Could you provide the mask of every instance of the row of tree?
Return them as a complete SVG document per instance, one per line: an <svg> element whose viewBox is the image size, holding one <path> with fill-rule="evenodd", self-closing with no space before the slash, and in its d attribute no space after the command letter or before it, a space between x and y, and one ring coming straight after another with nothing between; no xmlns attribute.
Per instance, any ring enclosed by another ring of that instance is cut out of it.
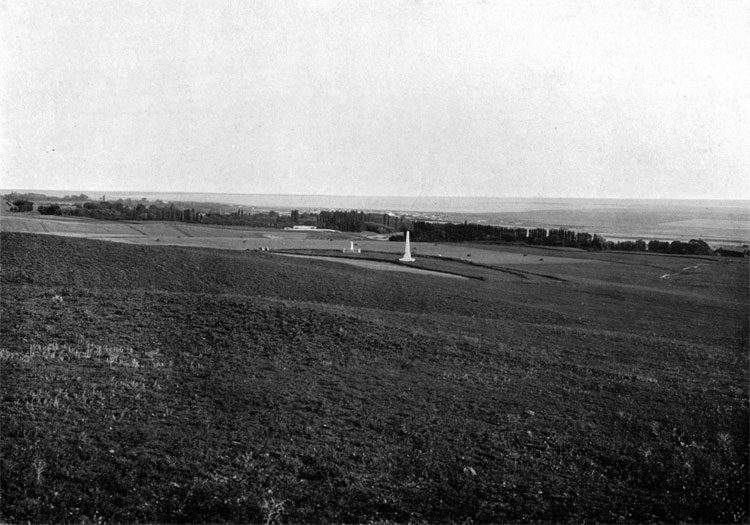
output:
<svg viewBox="0 0 750 525"><path fill-rule="evenodd" d="M384 213L366 213L361 211L351 210L342 211L338 210L335 211L320 211L316 216L316 226L319 228L358 232L361 231L372 231L378 233L390 233L404 225L404 220L396 216ZM295 211L292 211L292 217L294 218Z"/></svg>
<svg viewBox="0 0 750 525"><path fill-rule="evenodd" d="M272 211L253 213L241 208L222 213L207 209L183 208L162 202L150 203L144 199L140 201L118 199L114 201L99 200L68 204L55 202L37 207L37 211L43 215L63 215L94 218L104 220L159 220L189 222L206 224L256 227L276 227L281 228L296 225L306 225L324 229L333 229L341 231L371 231L379 233L392 233L400 227L409 226L402 218L385 213L366 213L361 211L351 210L322 211L318 213L306 212L302 213L298 210L292 210L288 216ZM32 211L33 201L18 201L16 211Z"/></svg>
<svg viewBox="0 0 750 525"><path fill-rule="evenodd" d="M296 211L289 215L281 215L273 211L253 213L249 213L242 209L234 209L227 213L218 212L211 206L185 208L171 203L166 204L161 201L151 203L145 199L138 201L118 199L117 201L92 201L70 204L55 202L37 207L37 211L43 215L86 217L102 220L167 221L174 221L218 225L257 227L283 227L298 223L315 224L316 218L314 214L300 214ZM29 202L25 208L17 207L18 211L32 211L33 203Z"/></svg>
<svg viewBox="0 0 750 525"><path fill-rule="evenodd" d="M562 228L555 229L533 228L514 228L467 223L442 223L415 221L411 230L411 240L418 242L470 242L515 243L544 246L574 247L589 250L645 251L670 254L709 255L714 253L704 240L676 241L669 242L656 240L647 241L643 240L610 242L601 236ZM391 238L395 240L402 240L403 236L399 235Z"/></svg>
<svg viewBox="0 0 750 525"><path fill-rule="evenodd" d="M182 209L172 205L163 205L152 204L148 206L142 202L134 205L119 200L117 201L89 201L82 204L78 203L71 205L61 205L57 203L37 206L37 211L43 215L62 215L82 217L87 217L104 220L167 220L191 222L200 215L191 209Z"/></svg>
<svg viewBox="0 0 750 525"><path fill-rule="evenodd" d="M30 192L24 193L12 192L3 196L4 199L10 202L17 201L39 201L53 202L57 201L62 202L79 202L88 201L89 197L85 194L77 195L66 195L63 197L59 197L49 196L42 194Z"/></svg>
<svg viewBox="0 0 750 525"><path fill-rule="evenodd" d="M561 228L553 229L535 228L531 229L484 225L466 222L462 223L440 223L420 221L413 222L411 238L416 242L472 242L523 243L531 245L558 246L567 246L588 249L603 249L606 241L600 236Z"/></svg>
<svg viewBox="0 0 750 525"><path fill-rule="evenodd" d="M604 244L604 249L626 251L645 251L669 254L696 255L712 255L714 252L706 242L700 239L697 240L693 239L687 242L679 241L675 240L670 242L666 241L652 240L647 242L644 240L612 242L608 241Z"/></svg>
<svg viewBox="0 0 750 525"><path fill-rule="evenodd" d="M83 195L76 198L84 202L66 203L54 202L36 207L39 213L45 215L66 215L107 220L144 220L175 221L205 224L279 228L301 224L319 228L353 232L368 231L387 233L410 230L413 242L467 242L520 243L529 245L571 247L592 250L644 251L673 254L708 255L714 253L703 240L677 241L642 240L628 241L608 241L601 236L562 228L553 229L535 228L516 228L468 223L451 223L415 221L384 213L368 213L356 210L343 210L300 213L293 209L289 215L282 215L273 211L250 213L243 209L236 209L228 213L219 213L193 208L184 208L158 201L151 203L145 199L140 200L92 201ZM14 211L33 211L33 202L26 199L12 201ZM394 235L391 240L402 240L404 235Z"/></svg>

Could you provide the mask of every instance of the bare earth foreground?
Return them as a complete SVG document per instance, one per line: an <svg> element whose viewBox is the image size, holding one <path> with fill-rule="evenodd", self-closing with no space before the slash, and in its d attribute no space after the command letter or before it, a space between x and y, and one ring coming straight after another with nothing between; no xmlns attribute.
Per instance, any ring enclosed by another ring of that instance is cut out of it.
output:
<svg viewBox="0 0 750 525"><path fill-rule="evenodd" d="M510 246L416 245L416 266L439 274L381 271L382 263L395 266L402 245L342 234L220 229L168 223L133 224L23 220L2 219L0 361L0 521L49 523L362 522L746 522L748 518L748 261L716 258L545 250ZM337 256L352 238L363 248L357 264L279 254Z"/></svg>

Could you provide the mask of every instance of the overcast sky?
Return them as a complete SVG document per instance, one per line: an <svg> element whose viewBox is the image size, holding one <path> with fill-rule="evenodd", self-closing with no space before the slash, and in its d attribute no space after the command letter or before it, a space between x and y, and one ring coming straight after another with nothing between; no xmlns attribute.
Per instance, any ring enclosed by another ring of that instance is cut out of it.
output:
<svg viewBox="0 0 750 525"><path fill-rule="evenodd" d="M673 198L750 198L750 4L746 1L496 1L410 0L336 1L96 0L36 1L0 0L1 63L0 187L34 189L433 196Z"/></svg>

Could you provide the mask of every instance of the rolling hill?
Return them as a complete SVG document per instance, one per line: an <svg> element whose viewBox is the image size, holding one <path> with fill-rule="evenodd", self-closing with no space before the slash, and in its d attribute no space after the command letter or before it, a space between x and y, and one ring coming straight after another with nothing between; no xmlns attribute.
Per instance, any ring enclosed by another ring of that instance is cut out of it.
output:
<svg viewBox="0 0 750 525"><path fill-rule="evenodd" d="M533 270L546 278L513 276L531 267L518 257L465 266L475 279L387 272L323 260L286 257L274 252L123 244L95 240L22 233L1 234L0 417L0 519L6 522L268 522L682 522L743 522L748 518L748 266L745 260L524 250L528 257L545 260Z"/></svg>

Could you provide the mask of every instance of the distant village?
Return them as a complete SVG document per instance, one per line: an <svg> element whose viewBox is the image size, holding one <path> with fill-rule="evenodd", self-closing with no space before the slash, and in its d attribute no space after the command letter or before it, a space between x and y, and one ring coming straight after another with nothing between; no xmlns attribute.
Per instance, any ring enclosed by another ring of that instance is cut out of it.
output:
<svg viewBox="0 0 750 525"><path fill-rule="evenodd" d="M95 201L84 194L56 197L33 193L11 193L3 196L5 210L14 213L36 212L41 215L83 217L102 220L153 221L175 221L211 225L274 228L290 230L330 230L346 232L370 232L387 236L393 241L404 241L404 231L410 231L412 242L433 242L452 243L459 242L519 244L558 247L571 247L589 250L606 250L648 252L689 255L714 255L734 257L750 256L749 246L723 246L712 248L702 239L664 241L643 239L611 241L599 235L562 228L530 228L497 226L464 222L456 223L388 213L353 210L327 210L278 212L273 210L261 210L218 203L150 201L146 199L127 199L107 200L105 195Z"/></svg>

